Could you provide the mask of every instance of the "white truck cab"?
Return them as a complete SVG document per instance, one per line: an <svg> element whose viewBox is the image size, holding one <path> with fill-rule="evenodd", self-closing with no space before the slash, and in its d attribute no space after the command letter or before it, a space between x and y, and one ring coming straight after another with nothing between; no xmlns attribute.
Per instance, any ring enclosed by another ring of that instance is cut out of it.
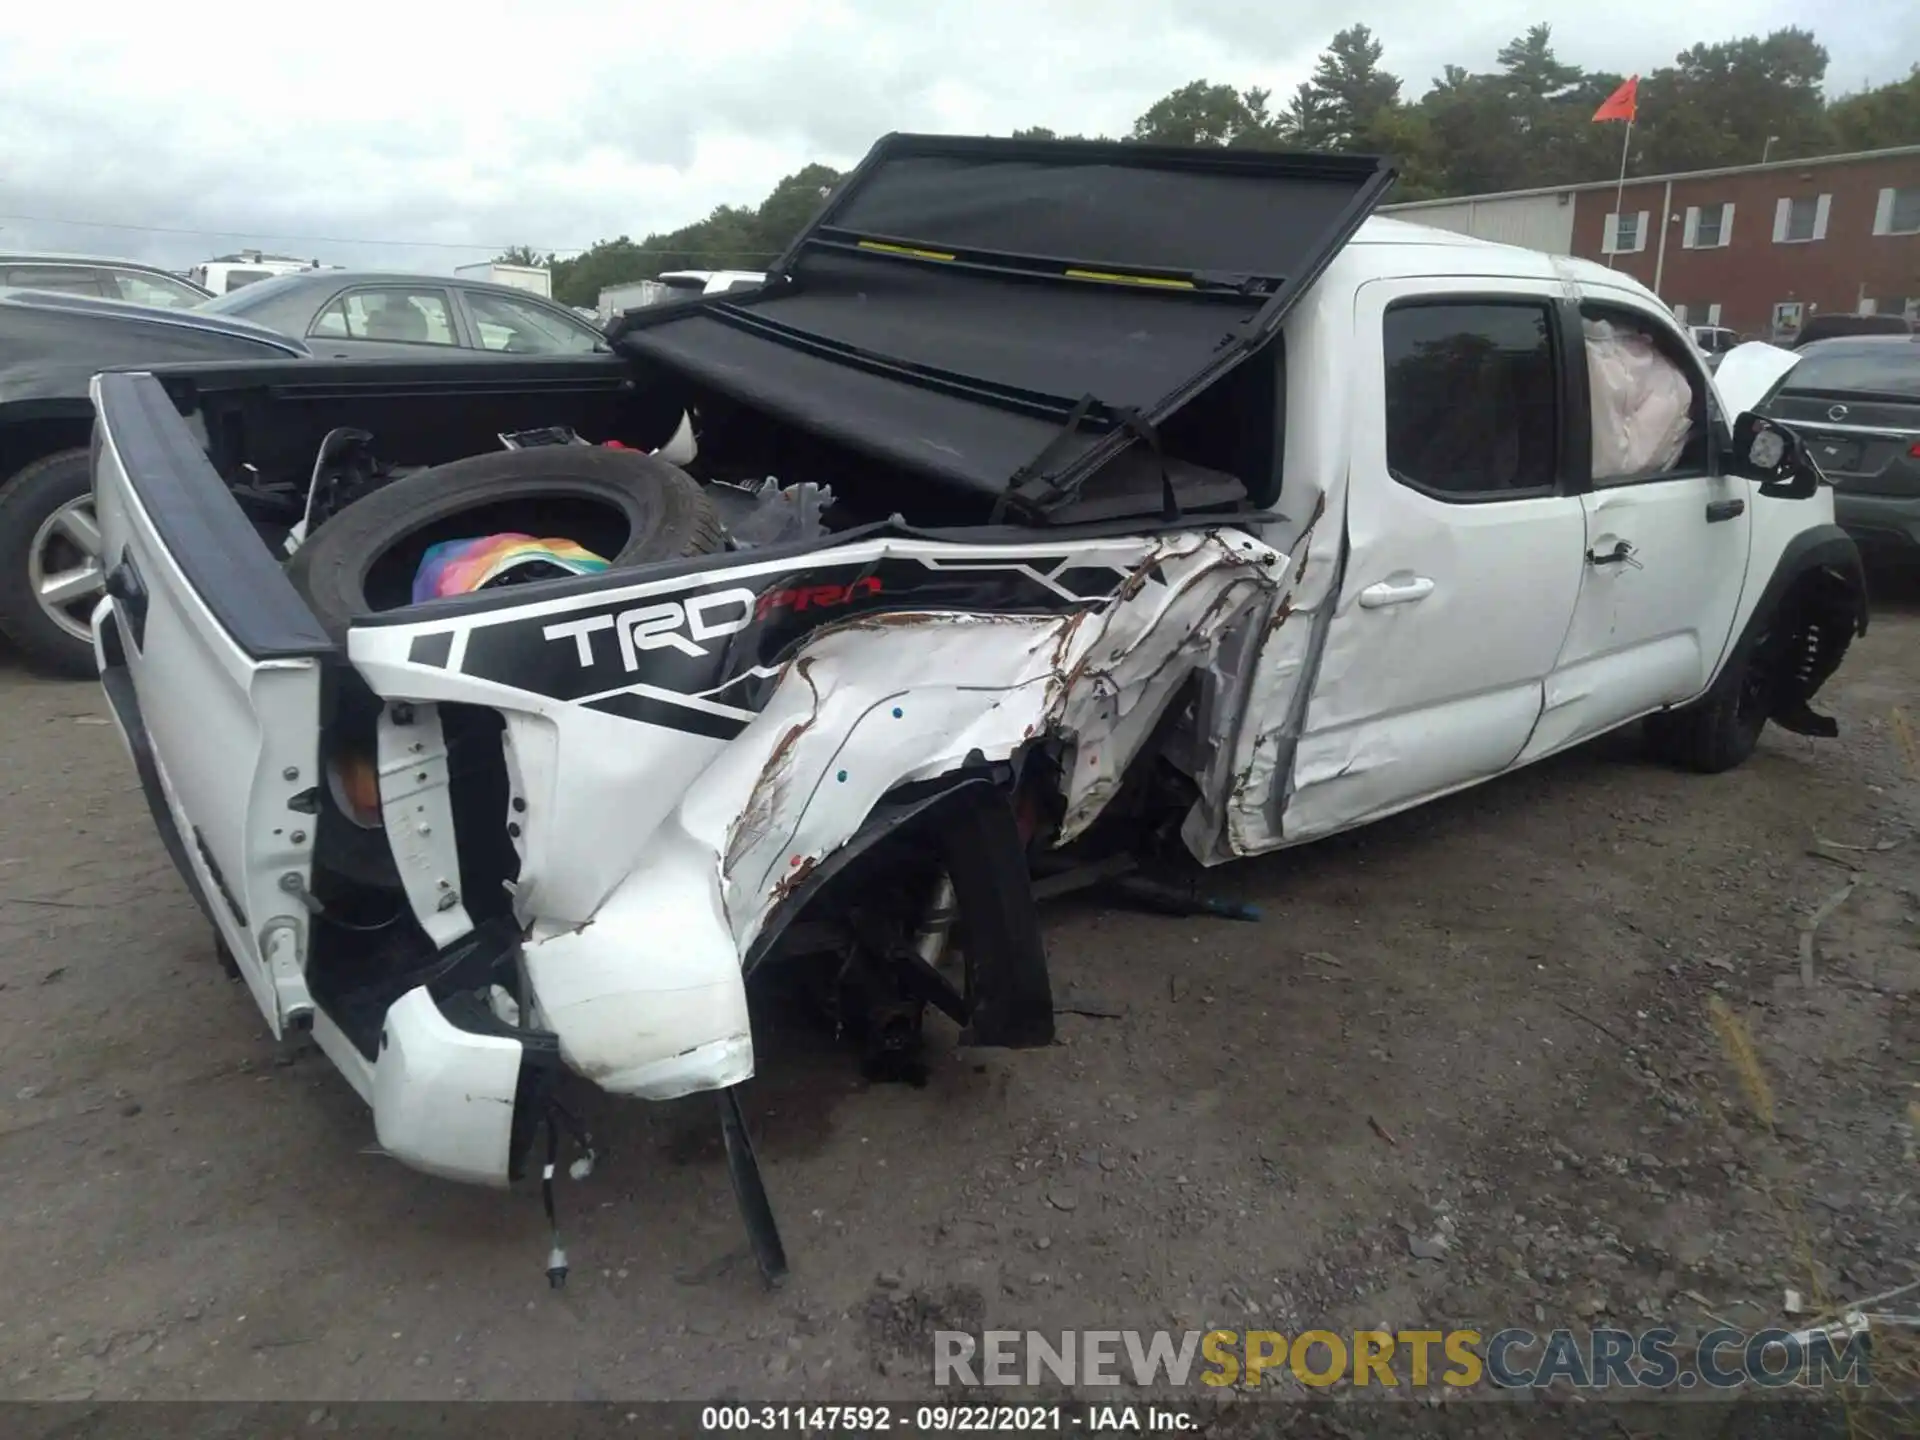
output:
<svg viewBox="0 0 1920 1440"><path fill-rule="evenodd" d="M383 1148L428 1172L495 1185L519 1176L561 1070L641 1100L715 1091L741 1204L769 1275L785 1265L732 1093L755 1069L745 983L761 965L793 965L828 987L847 1031L882 1049L910 1042L931 1009L979 1045L1048 1044L1053 1010L1028 864L1069 864L1093 826L1170 827L1205 864L1306 843L1476 784L1640 720L1664 759L1708 772L1742 763L1767 725L1834 734L1809 703L1868 620L1859 556L1803 443L1752 411L1795 358L1761 344L1731 351L1715 377L1666 306L1616 270L1372 217L1392 172L1371 158L889 135L771 275L622 317L603 356L166 368L98 376L94 488L110 581L94 627L103 680L164 838L271 1028L307 1028L371 1107ZM516 496L603 567L422 596L437 542L478 530L521 542ZM656 453L689 422L700 434L682 469ZM262 533L304 534L286 567ZM276 483L292 498L278 520L261 509Z"/></svg>
<svg viewBox="0 0 1920 1440"><path fill-rule="evenodd" d="M290 257L265 255L259 252L243 252L194 265L187 276L217 297L258 281L322 268L317 260L308 261Z"/></svg>

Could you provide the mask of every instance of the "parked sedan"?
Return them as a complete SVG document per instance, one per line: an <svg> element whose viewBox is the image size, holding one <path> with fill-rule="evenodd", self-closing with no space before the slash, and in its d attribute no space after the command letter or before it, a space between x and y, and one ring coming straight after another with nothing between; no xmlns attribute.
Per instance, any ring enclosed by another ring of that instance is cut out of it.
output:
<svg viewBox="0 0 1920 1440"><path fill-rule="evenodd" d="M1764 408L1766 413L1793 425L1807 440L1813 457L1835 486L1837 520L1862 543L1898 550L1910 559L1920 559L1920 336L1882 335L1817 341L1800 348L1800 362Z"/></svg>
<svg viewBox="0 0 1920 1440"><path fill-rule="evenodd" d="M42 252L0 252L0 289L22 289L69 294L174 309L193 308L210 299L212 292L158 267L117 258Z"/></svg>
<svg viewBox="0 0 1920 1440"><path fill-rule="evenodd" d="M418 358L437 349L452 353L477 351L518 355L588 354L607 349L603 332L565 307L513 287L450 277L318 270L261 281L206 302L203 310L243 319L304 341L317 356L328 358Z"/></svg>

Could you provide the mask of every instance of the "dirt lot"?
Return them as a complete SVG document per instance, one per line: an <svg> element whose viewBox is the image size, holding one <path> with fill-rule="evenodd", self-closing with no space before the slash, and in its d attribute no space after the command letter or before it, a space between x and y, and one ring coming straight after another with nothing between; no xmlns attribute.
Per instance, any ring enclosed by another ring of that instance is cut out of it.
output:
<svg viewBox="0 0 1920 1440"><path fill-rule="evenodd" d="M1272 1328L1675 1321L1757 1327L1780 1318L1785 1287L1846 1299L1920 1279L1920 1184L1911 1107L1920 1090L1920 765L1900 727L1920 728L1920 596L1910 584L1828 688L1840 742L1769 733L1753 763L1713 780L1653 768L1623 736L1354 836L1217 872L1216 890L1263 906L1261 924L1155 918L1064 901L1048 913L1062 1002L1062 1043L1044 1053L969 1055L943 1048L926 1089L862 1084L847 1059L808 1032L773 1026L748 1103L795 1272L779 1294L764 1293L743 1247L708 1103L583 1107L610 1152L597 1174L560 1194L575 1271L564 1294L549 1293L538 1196L488 1193L427 1179L373 1153L367 1114L322 1058L276 1050L248 999L215 965L207 930L167 865L97 691L0 671L0 739L7 813L0 868L0 1393L27 1398L912 1396L926 1387L930 1328ZM1708 1011L1715 996L1750 1027L1778 1110L1775 1134L1756 1124ZM1801 988L1797 927L1850 877L1860 882L1819 933L1815 988ZM1890 848L1807 853L1815 838Z"/></svg>

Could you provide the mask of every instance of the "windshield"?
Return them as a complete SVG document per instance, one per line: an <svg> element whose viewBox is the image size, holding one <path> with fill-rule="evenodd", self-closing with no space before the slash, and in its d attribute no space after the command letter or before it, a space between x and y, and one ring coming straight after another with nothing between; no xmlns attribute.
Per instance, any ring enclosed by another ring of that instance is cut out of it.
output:
<svg viewBox="0 0 1920 1440"><path fill-rule="evenodd" d="M181 280L148 272L117 271L114 276L120 298L136 303L167 308L190 308L198 306L208 297L203 291Z"/></svg>
<svg viewBox="0 0 1920 1440"><path fill-rule="evenodd" d="M1830 393L1872 392L1920 399L1920 343L1907 342L1873 346L1855 345L1828 350L1808 346L1785 387L1788 391Z"/></svg>

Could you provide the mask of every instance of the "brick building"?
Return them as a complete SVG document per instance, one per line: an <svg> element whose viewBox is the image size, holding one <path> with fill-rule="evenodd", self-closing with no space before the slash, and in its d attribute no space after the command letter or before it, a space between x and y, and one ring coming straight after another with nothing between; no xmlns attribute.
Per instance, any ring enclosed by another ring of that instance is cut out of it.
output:
<svg viewBox="0 0 1920 1440"><path fill-rule="evenodd" d="M1476 236L1610 263L1654 289L1689 324L1721 324L1759 338L1787 336L1816 313L1905 313L1920 319L1920 146L1651 177L1629 177L1617 210L1613 181L1383 207L1383 213Z"/></svg>

